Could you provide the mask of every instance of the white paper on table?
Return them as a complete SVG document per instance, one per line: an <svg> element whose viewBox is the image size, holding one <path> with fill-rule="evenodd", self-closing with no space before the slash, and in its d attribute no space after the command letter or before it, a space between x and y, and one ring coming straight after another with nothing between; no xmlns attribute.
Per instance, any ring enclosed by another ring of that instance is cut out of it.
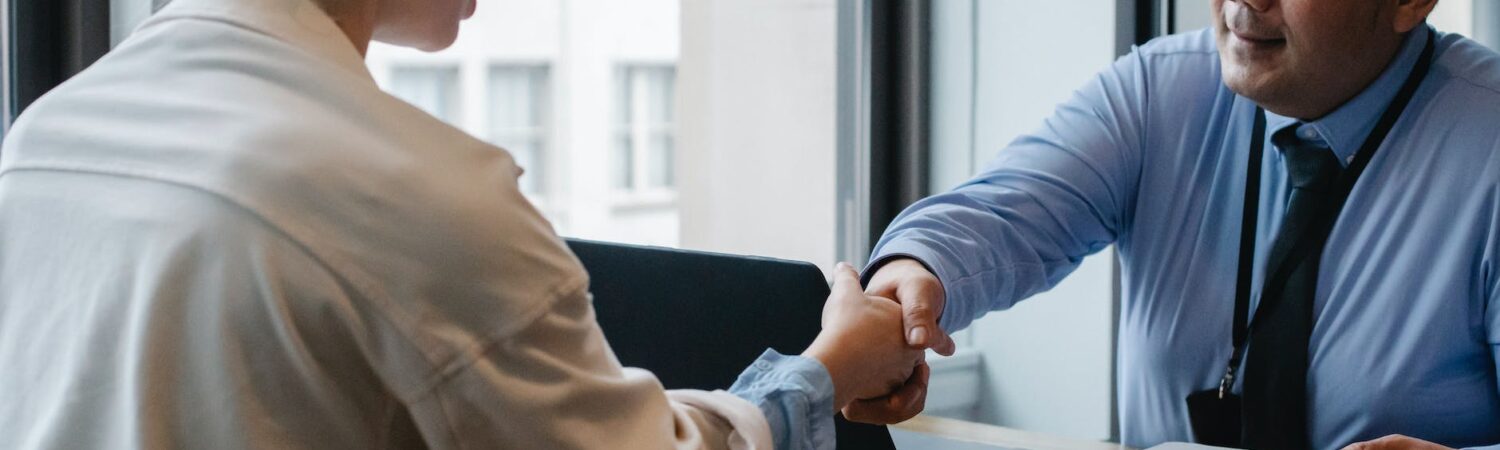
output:
<svg viewBox="0 0 1500 450"><path fill-rule="evenodd" d="M1225 447L1217 447L1198 444L1178 442L1170 442L1151 447L1146 450L1206 450L1217 449L1232 450Z"/></svg>

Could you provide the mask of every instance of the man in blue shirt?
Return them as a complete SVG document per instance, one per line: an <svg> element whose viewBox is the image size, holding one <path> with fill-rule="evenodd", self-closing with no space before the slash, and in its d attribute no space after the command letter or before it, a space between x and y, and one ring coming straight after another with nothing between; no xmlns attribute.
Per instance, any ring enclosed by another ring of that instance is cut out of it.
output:
<svg viewBox="0 0 1500 450"><path fill-rule="evenodd" d="M949 332L1055 285L1088 256L1114 243L1121 262L1122 286L1117 368L1122 441L1137 448L1195 438L1185 397L1227 383L1227 394L1245 396L1245 425L1268 417L1250 407L1269 398L1294 400L1269 411L1290 428L1242 429L1247 445L1276 449L1260 439L1289 437L1296 447L1442 448L1500 446L1500 68L1500 55L1460 36L1435 32L1424 23L1437 0L1213 0L1214 28L1159 39L1122 58L1082 88L1035 131L1014 141L971 181L908 207L886 230L865 273L868 292L897 298L905 307L908 343L951 354ZM1265 339L1296 326L1253 320L1247 359L1232 379L1223 377L1235 340L1237 285L1246 288L1250 309L1304 297L1303 330L1290 333L1292 346ZM899 421L921 410L922 389L908 389L880 401L858 402L844 412L853 419L877 422ZM1311 172L1328 173L1327 181L1354 174L1347 195L1311 208L1297 204L1314 183L1302 178ZM1324 233L1301 245L1290 239L1319 224L1305 218L1329 213ZM1251 268L1240 281L1241 230L1249 230L1245 255ZM1307 156L1333 162L1314 170L1298 164ZM1267 272L1301 256L1306 265ZM1278 376L1279 388L1251 392ZM1265 150L1252 161L1256 140Z"/></svg>

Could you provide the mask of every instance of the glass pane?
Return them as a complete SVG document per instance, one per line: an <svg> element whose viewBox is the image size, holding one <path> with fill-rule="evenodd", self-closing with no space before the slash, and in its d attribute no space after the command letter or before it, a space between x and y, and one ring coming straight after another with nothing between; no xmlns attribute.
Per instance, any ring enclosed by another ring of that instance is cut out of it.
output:
<svg viewBox="0 0 1500 450"><path fill-rule="evenodd" d="M649 186L655 188L671 188L674 184L674 178L673 168L675 140L671 133L667 132L654 133L648 142L650 161L647 169Z"/></svg>
<svg viewBox="0 0 1500 450"><path fill-rule="evenodd" d="M613 180L612 187L618 190L630 190L635 188L635 177L634 162L635 154L633 146L633 139L627 134L616 138L615 154L611 160L611 167L610 174Z"/></svg>
<svg viewBox="0 0 1500 450"><path fill-rule="evenodd" d="M458 69L453 67L396 67L391 71L390 80L387 90L396 96L446 122L457 123L460 115L458 89L459 91Z"/></svg>
<svg viewBox="0 0 1500 450"><path fill-rule="evenodd" d="M623 129L628 129L632 119L632 110L635 100L634 81L636 77L637 69L629 66L619 68L614 77L613 117L615 124Z"/></svg>
<svg viewBox="0 0 1500 450"><path fill-rule="evenodd" d="M647 119L651 125L668 124L673 120L675 93L675 75L671 68L659 67L644 70L642 74L646 77L646 91Z"/></svg>
<svg viewBox="0 0 1500 450"><path fill-rule="evenodd" d="M531 67L497 66L490 69L488 110L490 127L497 132L509 132L532 129L541 125L546 96L545 69Z"/></svg>
<svg viewBox="0 0 1500 450"><path fill-rule="evenodd" d="M548 68L538 66L498 65L490 68L488 86L488 129L491 142L511 152L520 167L526 170L520 181L523 191L533 195L542 193L548 167L544 151L547 132L546 119L550 93L548 89Z"/></svg>

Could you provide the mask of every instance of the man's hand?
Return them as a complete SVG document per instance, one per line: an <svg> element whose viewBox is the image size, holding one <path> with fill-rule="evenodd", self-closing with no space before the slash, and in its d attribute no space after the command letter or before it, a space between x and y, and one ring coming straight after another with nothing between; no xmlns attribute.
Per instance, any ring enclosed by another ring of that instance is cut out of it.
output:
<svg viewBox="0 0 1500 450"><path fill-rule="evenodd" d="M937 324L945 303L945 293L941 282L918 261L908 258L899 258L882 265L873 276L866 288L866 294L893 299L902 305L904 332L907 343L914 348L931 349L944 356L951 356L955 350L955 343Z"/></svg>
<svg viewBox="0 0 1500 450"><path fill-rule="evenodd" d="M867 296L861 289L858 276L852 267L841 263L836 271L831 295L825 303L822 319L823 330L803 355L818 360L828 371L835 387L835 409L841 409L856 401L885 395L901 387L923 363L926 354L921 350L907 346L902 336L902 308L890 299Z"/></svg>
<svg viewBox="0 0 1500 450"><path fill-rule="evenodd" d="M1401 435L1389 435L1381 438L1369 441L1352 444L1342 450L1452 450L1451 448L1430 442Z"/></svg>
<svg viewBox="0 0 1500 450"><path fill-rule="evenodd" d="M940 281L920 263L907 257L888 262L875 273L866 289L866 294L894 299L902 305L903 335L909 348L924 350L930 348L945 356L951 356L955 350L954 341L936 325L943 308L945 295ZM898 423L914 417L924 409L930 370L924 362L895 390L881 397L856 401L843 409L844 416L851 421L878 424Z"/></svg>

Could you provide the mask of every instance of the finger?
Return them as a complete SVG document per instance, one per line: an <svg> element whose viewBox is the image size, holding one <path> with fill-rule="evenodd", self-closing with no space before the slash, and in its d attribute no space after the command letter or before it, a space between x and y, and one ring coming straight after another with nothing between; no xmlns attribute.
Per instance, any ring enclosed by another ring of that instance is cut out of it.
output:
<svg viewBox="0 0 1500 450"><path fill-rule="evenodd" d="M952 356L956 351L956 344L949 334L943 333L939 328L938 336L942 339L931 348L939 354L945 356Z"/></svg>
<svg viewBox="0 0 1500 450"><path fill-rule="evenodd" d="M834 297L846 297L851 293L863 293L863 289L860 285L859 276L852 266L843 262L839 262L835 269L832 291L835 293Z"/></svg>
<svg viewBox="0 0 1500 450"><path fill-rule="evenodd" d="M880 277L878 273L869 280L869 284L865 286L865 292L867 295L876 296L894 299L896 296L896 284Z"/></svg>
<svg viewBox="0 0 1500 450"><path fill-rule="evenodd" d="M845 417L852 421L876 424L890 424L902 422L915 416L921 412L925 405L930 368L924 363L917 366L912 375L902 387L888 395L882 397L854 401L843 410Z"/></svg>

